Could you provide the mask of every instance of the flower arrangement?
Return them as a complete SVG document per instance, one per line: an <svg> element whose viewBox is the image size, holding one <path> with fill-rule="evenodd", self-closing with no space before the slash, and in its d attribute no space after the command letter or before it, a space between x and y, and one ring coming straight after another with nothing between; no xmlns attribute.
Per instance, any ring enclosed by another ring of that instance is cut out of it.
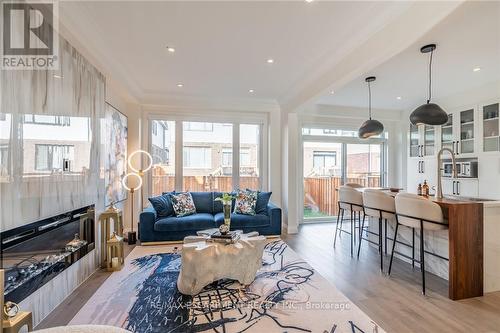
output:
<svg viewBox="0 0 500 333"><path fill-rule="evenodd" d="M226 225L228 231L230 228L230 220L231 210L232 200L236 198L235 197L229 193L223 193L222 197L219 197L215 198L215 202L216 201L222 202L223 206L224 220L224 225Z"/></svg>

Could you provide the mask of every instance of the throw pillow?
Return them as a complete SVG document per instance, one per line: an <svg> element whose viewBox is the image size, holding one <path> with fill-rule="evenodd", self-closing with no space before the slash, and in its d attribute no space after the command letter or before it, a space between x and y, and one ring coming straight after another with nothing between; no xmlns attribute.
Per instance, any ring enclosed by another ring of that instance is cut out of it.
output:
<svg viewBox="0 0 500 333"><path fill-rule="evenodd" d="M255 208L256 214L262 214L267 215L267 208L272 192L263 192L259 191L257 195L256 207Z"/></svg>
<svg viewBox="0 0 500 333"><path fill-rule="evenodd" d="M172 201L173 209L177 217L179 217L191 215L196 213L196 209L194 203L191 193L187 192L183 192L179 193L172 194L169 195Z"/></svg>
<svg viewBox="0 0 500 333"><path fill-rule="evenodd" d="M172 205L172 203L168 195L164 194L156 197L147 198L152 205L156 212L158 217L167 217L173 215L174 211Z"/></svg>
<svg viewBox="0 0 500 333"><path fill-rule="evenodd" d="M257 197L257 191L243 191L239 190L236 194L236 200L235 204L234 213L239 214L252 215L256 215L255 208Z"/></svg>

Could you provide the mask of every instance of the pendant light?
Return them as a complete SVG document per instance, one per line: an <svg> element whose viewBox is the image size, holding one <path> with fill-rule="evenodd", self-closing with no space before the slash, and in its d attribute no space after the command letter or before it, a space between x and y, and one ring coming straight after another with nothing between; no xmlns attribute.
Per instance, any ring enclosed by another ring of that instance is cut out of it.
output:
<svg viewBox="0 0 500 333"><path fill-rule="evenodd" d="M422 47L420 50L423 53L430 53L429 68L429 93L427 103L420 106L413 111L410 116L410 122L414 125L419 125L423 124L432 125L441 125L445 124L448 120L448 116L446 112L438 105L434 103L430 103L431 99L432 79L432 64L433 52L436 48L436 44L430 44Z"/></svg>
<svg viewBox="0 0 500 333"><path fill-rule="evenodd" d="M372 119L371 104L371 88L370 83L376 80L377 77L371 76L364 79L368 84L369 106L369 119L362 124L358 131L358 137L364 139L383 133L384 127L382 123L376 120Z"/></svg>

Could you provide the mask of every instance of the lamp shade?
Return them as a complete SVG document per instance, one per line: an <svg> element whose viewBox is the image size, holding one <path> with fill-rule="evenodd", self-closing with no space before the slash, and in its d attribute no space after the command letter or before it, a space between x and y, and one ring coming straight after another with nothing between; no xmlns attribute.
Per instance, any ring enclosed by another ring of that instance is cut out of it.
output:
<svg viewBox="0 0 500 333"><path fill-rule="evenodd" d="M384 130L384 127L382 123L378 121L373 119L369 119L364 122L361 126L358 131L358 134L359 138L365 139L373 136L381 134Z"/></svg>
<svg viewBox="0 0 500 333"><path fill-rule="evenodd" d="M419 125L423 124L432 125L441 125L445 124L448 120L448 116L446 112L438 105L434 103L427 103L420 106L413 111L410 116L410 122L414 125Z"/></svg>

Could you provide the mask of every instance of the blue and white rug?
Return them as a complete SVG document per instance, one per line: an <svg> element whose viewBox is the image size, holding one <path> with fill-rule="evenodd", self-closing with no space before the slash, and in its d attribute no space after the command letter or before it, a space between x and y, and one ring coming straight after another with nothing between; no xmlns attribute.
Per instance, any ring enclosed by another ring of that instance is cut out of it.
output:
<svg viewBox="0 0 500 333"><path fill-rule="evenodd" d="M121 327L134 332L146 333L153 332L283 332L312 332L331 333L344 332L359 333L385 332L333 286L317 273L282 241L278 240L270 243L265 248L262 267L253 283L246 288L231 280L222 280L208 286L199 294L193 297L180 294L177 289L176 283L180 267L180 254L176 253L173 246L154 246L136 247L126 259L125 267L121 271L113 273L72 320L69 324L103 324Z"/></svg>

